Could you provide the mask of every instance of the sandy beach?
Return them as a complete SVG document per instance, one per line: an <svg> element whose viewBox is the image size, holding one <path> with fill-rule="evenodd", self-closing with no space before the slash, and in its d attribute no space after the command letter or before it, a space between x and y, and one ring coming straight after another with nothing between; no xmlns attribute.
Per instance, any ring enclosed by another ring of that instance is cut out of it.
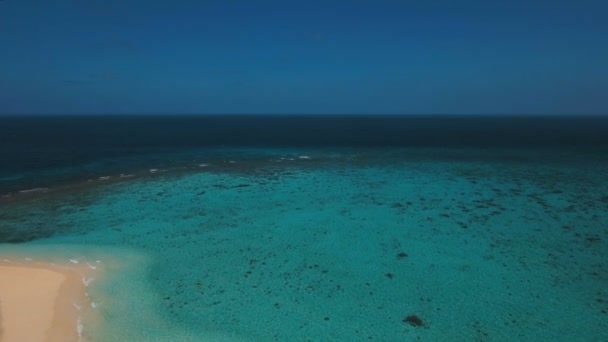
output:
<svg viewBox="0 0 608 342"><path fill-rule="evenodd" d="M86 285L92 278L92 268L78 265L70 266L60 266L48 263L11 261L6 259L0 265L0 342L37 341L82 341L82 319L90 309L91 305L86 292Z"/></svg>

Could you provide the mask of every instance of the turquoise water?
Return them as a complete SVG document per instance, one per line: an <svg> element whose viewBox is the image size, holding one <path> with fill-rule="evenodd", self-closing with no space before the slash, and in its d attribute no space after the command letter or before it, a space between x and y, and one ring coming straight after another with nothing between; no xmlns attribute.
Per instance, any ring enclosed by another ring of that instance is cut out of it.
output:
<svg viewBox="0 0 608 342"><path fill-rule="evenodd" d="M218 150L214 153L190 151L188 162L165 159L156 171L138 170L129 178L112 177L33 193L13 193L0 204L0 214L5 241L22 242L1 248L39 255L61 255L124 261L124 267L119 267L93 286L92 296L104 318L104 325L87 331L92 340L109 341L197 340L224 341L599 341L608 339L608 160L600 150L461 148L276 149ZM415 314L422 325L412 324L405 319Z"/></svg>

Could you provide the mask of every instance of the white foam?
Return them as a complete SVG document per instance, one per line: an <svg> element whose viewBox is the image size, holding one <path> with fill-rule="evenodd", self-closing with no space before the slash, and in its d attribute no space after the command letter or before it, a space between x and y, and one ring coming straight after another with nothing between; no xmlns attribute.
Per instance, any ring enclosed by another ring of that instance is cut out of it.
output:
<svg viewBox="0 0 608 342"><path fill-rule="evenodd" d="M95 309L100 305L95 302L91 302L91 306L94 310Z"/></svg>
<svg viewBox="0 0 608 342"><path fill-rule="evenodd" d="M80 311L81 310L81 306L77 305L79 304L73 303L73 306L77 309L75 310Z"/></svg>
<svg viewBox="0 0 608 342"><path fill-rule="evenodd" d="M27 261L32 261L33 259L28 257L24 259Z"/></svg>
<svg viewBox="0 0 608 342"><path fill-rule="evenodd" d="M94 270L98 267L94 266L87 262L87 264L89 267L90 268Z"/></svg>
<svg viewBox="0 0 608 342"><path fill-rule="evenodd" d="M87 287L94 281L94 279L92 276L91 278L83 277L82 280L84 285Z"/></svg>
<svg viewBox="0 0 608 342"><path fill-rule="evenodd" d="M71 263L77 264L80 262L78 260L74 259L68 259Z"/></svg>
<svg viewBox="0 0 608 342"><path fill-rule="evenodd" d="M120 177L121 178L125 178L134 177L134 175L132 174L120 174L119 178Z"/></svg>
<svg viewBox="0 0 608 342"><path fill-rule="evenodd" d="M96 260L96 263L101 263L101 261L100 260Z"/></svg>
<svg viewBox="0 0 608 342"><path fill-rule="evenodd" d="M44 192L48 190L48 188L34 188L32 189L22 190L18 192L23 193L40 192Z"/></svg>
<svg viewBox="0 0 608 342"><path fill-rule="evenodd" d="M237 163L236 162L232 160L231 160L229 161L228 162L228 163L233 164Z"/></svg>
<svg viewBox="0 0 608 342"><path fill-rule="evenodd" d="M299 156L299 159L311 159L311 157L306 155L303 155Z"/></svg>
<svg viewBox="0 0 608 342"><path fill-rule="evenodd" d="M197 165L200 167L206 167L209 165L204 163L202 164Z"/></svg>
<svg viewBox="0 0 608 342"><path fill-rule="evenodd" d="M155 173L159 171L158 169L150 169L149 172L151 173Z"/></svg>
<svg viewBox="0 0 608 342"><path fill-rule="evenodd" d="M77 325L76 329L80 342L82 339L82 335L84 327L82 323L82 320L80 316L78 316L77 321Z"/></svg>
<svg viewBox="0 0 608 342"><path fill-rule="evenodd" d="M107 180L111 178L110 176L103 176L98 178L100 179L98 180Z"/></svg>

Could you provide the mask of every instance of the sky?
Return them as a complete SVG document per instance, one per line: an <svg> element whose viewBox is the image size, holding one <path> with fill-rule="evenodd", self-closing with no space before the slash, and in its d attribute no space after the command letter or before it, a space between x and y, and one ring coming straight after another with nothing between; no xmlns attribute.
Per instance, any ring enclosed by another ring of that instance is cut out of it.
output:
<svg viewBox="0 0 608 342"><path fill-rule="evenodd" d="M91 0L0 0L0 114L79 114L214 113L333 114L608 114L608 1L594 0L428 1L385 0L319 1L225 0L221 1Z"/></svg>

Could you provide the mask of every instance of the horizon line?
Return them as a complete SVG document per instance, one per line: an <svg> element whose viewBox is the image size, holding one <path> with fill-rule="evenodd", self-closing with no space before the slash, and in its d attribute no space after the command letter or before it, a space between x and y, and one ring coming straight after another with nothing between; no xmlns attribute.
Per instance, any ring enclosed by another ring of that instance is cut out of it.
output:
<svg viewBox="0 0 608 342"><path fill-rule="evenodd" d="M0 113L0 117L35 117L62 116L76 116L80 117L93 116L183 116L273 116L364 116L368 117L379 116L388 116L403 117L408 116L413 117L430 116L473 116L477 117L481 116L490 117L500 116L523 117L571 117L575 116L586 117L595 117L608 116L608 113L438 113L342 113L269 113L255 112L249 113L245 112L237 113L215 113L211 112L207 113L147 113L143 112L139 113L118 113L113 113Z"/></svg>

